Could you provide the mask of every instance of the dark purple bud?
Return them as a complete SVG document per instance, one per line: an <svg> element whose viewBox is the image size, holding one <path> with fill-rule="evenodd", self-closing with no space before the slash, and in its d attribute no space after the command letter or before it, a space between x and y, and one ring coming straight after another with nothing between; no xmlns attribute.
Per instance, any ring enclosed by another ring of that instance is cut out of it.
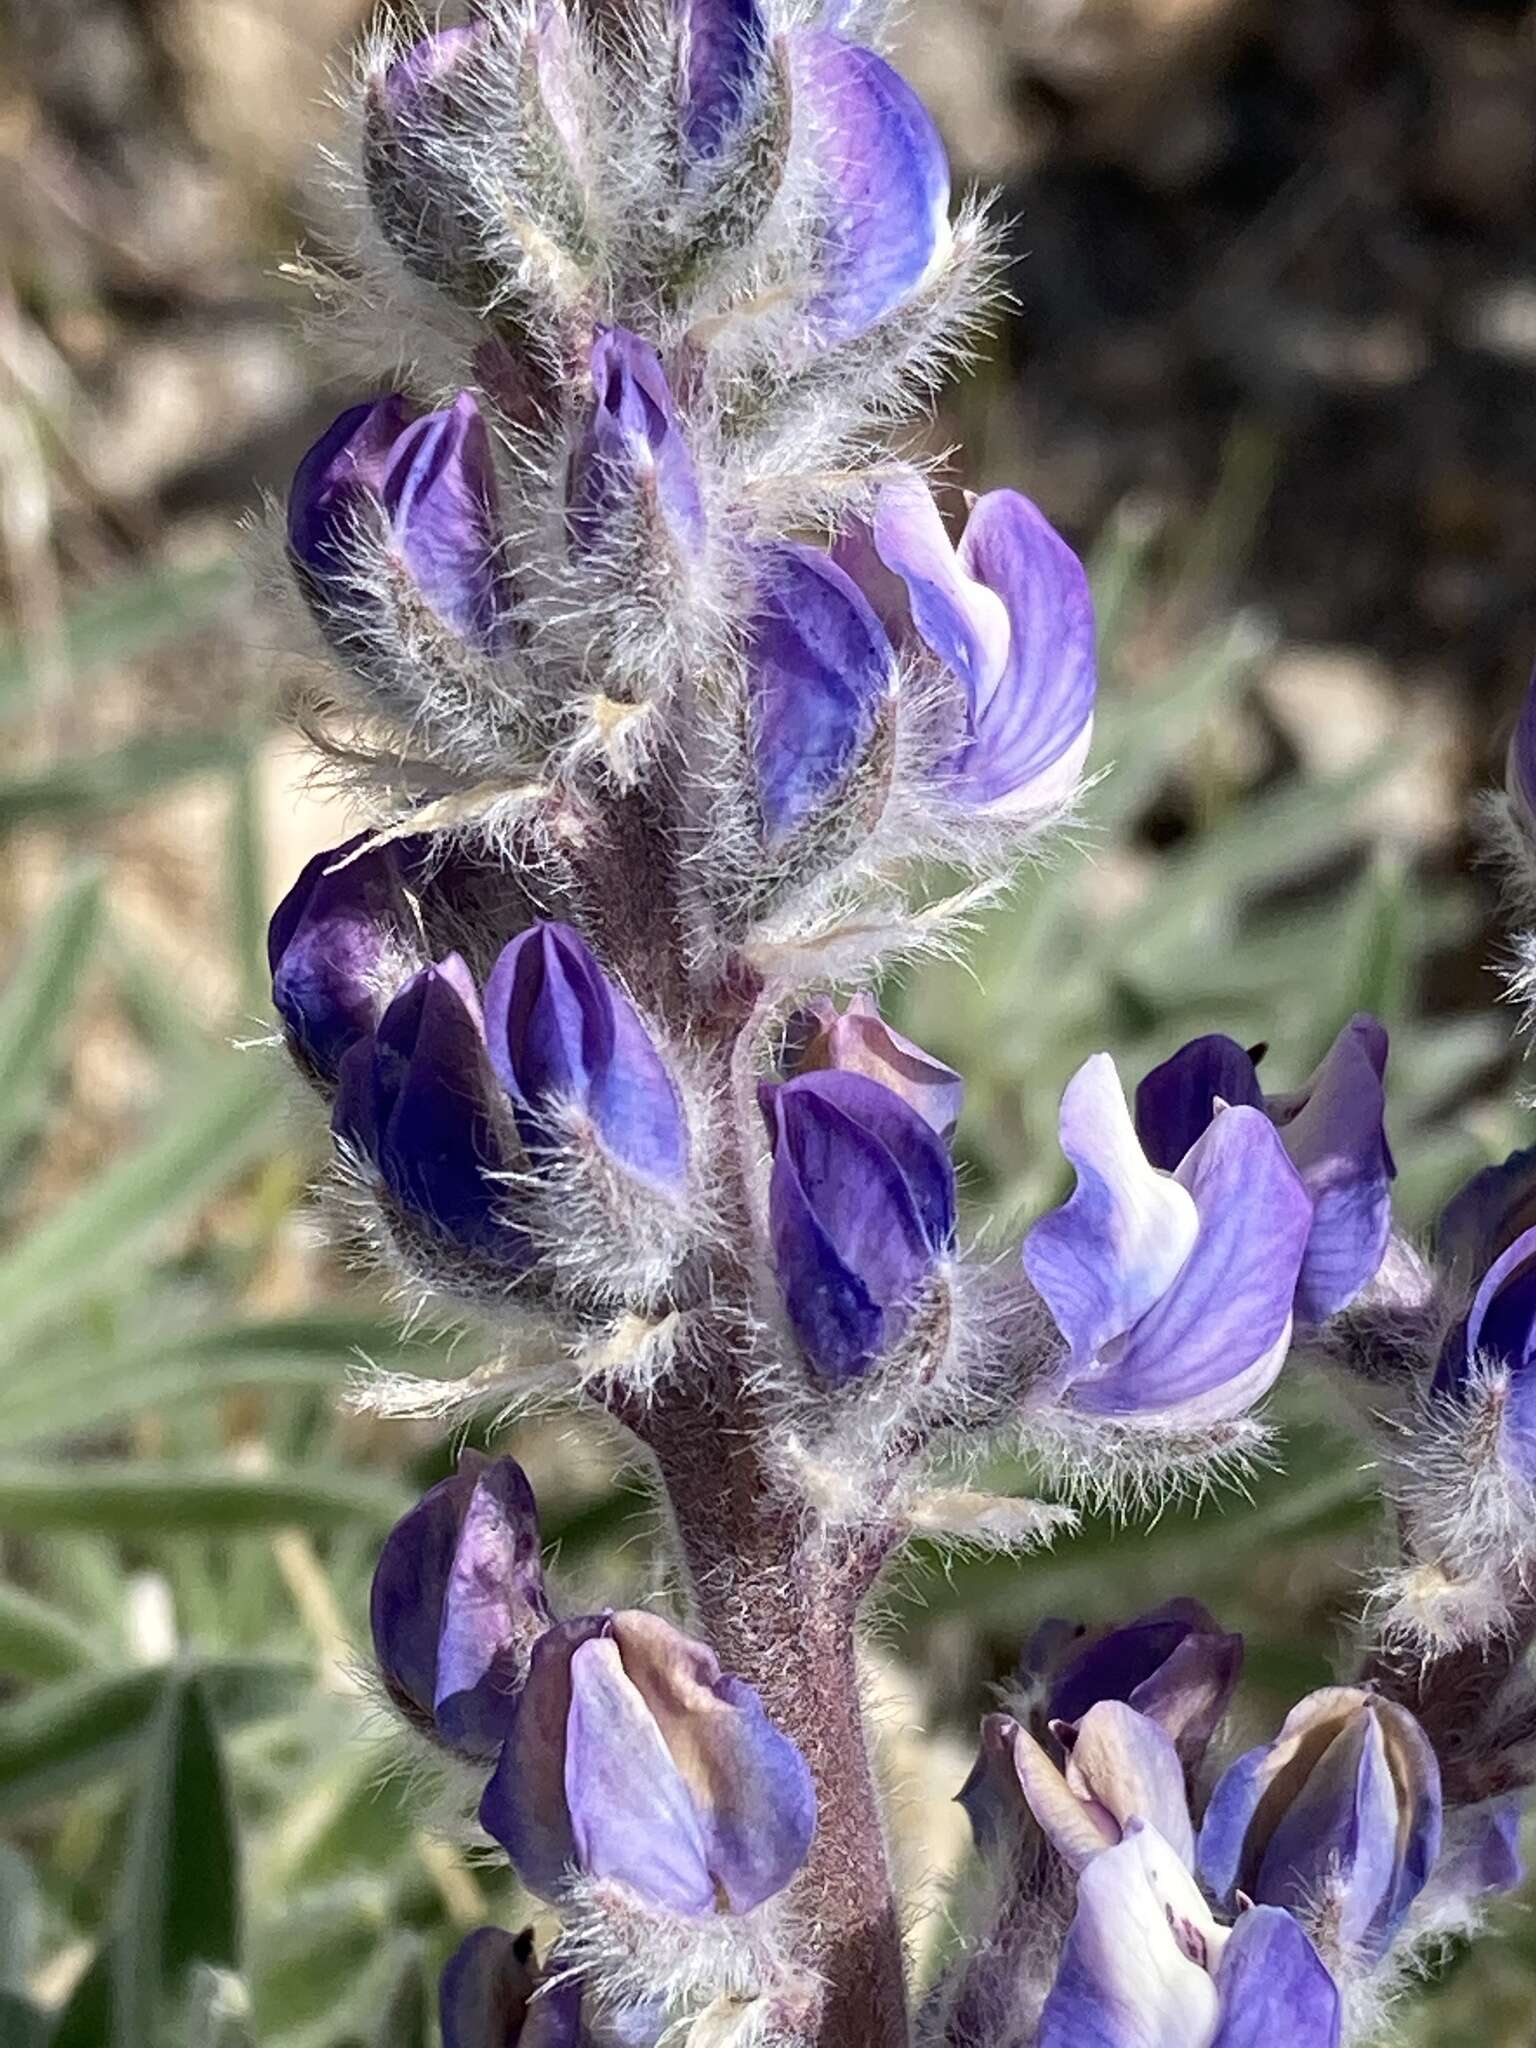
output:
<svg viewBox="0 0 1536 2048"><path fill-rule="evenodd" d="M1391 1227L1390 1183L1396 1172L1384 1131L1387 1034L1376 1019L1361 1014L1347 1024L1312 1077L1297 1092L1265 1096L1251 1055L1230 1038L1215 1034L1192 1041L1146 1077L1136 1094L1136 1130L1149 1160L1164 1171L1176 1171L1222 1106L1260 1106L1276 1127L1314 1208L1294 1301L1298 1323L1319 1325L1348 1304L1374 1276L1385 1253Z"/></svg>
<svg viewBox="0 0 1536 2048"><path fill-rule="evenodd" d="M522 1469L510 1457L488 1462L477 1453L465 1453L456 1474L434 1487L391 1531L379 1558L372 1585L371 1622L375 1654L389 1694L410 1720L453 1748L474 1757L493 1757L505 1735L513 1702L526 1678L535 1643L552 1623L544 1589L536 1501Z"/></svg>
<svg viewBox="0 0 1536 2048"><path fill-rule="evenodd" d="M524 2023L537 1981L533 1963L533 1938L530 1930L516 1936L497 1927L481 1927L468 1934L445 1964L439 1984L439 2007L443 2048L520 2048L524 2040ZM569 2048L577 2048L574 2032Z"/></svg>
<svg viewBox="0 0 1536 2048"><path fill-rule="evenodd" d="M360 833L342 845L313 856L273 914L267 932L274 1002L296 1060L322 1085L334 1085L342 1056L374 1027L395 988L414 967L415 918L405 890L422 864L423 840L398 840L359 854L369 835Z"/></svg>
<svg viewBox="0 0 1536 2048"><path fill-rule="evenodd" d="M1505 1464L1528 1484L1536 1484L1536 1311L1536 1227L1517 1236L1483 1273L1467 1315L1452 1328L1443 1345L1433 1382L1433 1393L1444 1400L1463 1402L1492 1378L1505 1381L1495 1405L1499 1448Z"/></svg>
<svg viewBox="0 0 1536 2048"><path fill-rule="evenodd" d="M1227 1708L1241 1671L1242 1636L1222 1633L1208 1612L1195 1601L1178 1600L1077 1646L1054 1668L1043 1711L1046 1721L1076 1722L1100 1701L1122 1701L1158 1724L1172 1740L1186 1768L1197 1763Z"/></svg>
<svg viewBox="0 0 1536 2048"><path fill-rule="evenodd" d="M508 1096L526 1147L535 1157L590 1132L608 1156L633 1176L675 1192L686 1180L690 1145L680 1098L669 1071L629 999L605 974L579 935L566 924L539 922L505 947L487 982L486 1007L491 1059Z"/></svg>
<svg viewBox="0 0 1536 2048"><path fill-rule="evenodd" d="M825 344L852 340L891 313L923 283L949 246L949 172L942 143L919 97L882 58L819 27L792 34L788 40L799 124L809 131L821 186L821 233L814 294L809 308L819 340Z"/></svg>
<svg viewBox="0 0 1536 2048"><path fill-rule="evenodd" d="M744 117L767 46L767 28L760 0L684 0L681 8L683 35L683 100L681 125L686 142L696 157L707 158L717 155Z"/></svg>
<svg viewBox="0 0 1536 2048"><path fill-rule="evenodd" d="M1436 1226L1435 1245L1437 1260L1464 1282L1473 1282L1507 1251L1516 1238L1536 1226L1536 1151L1535 1147L1510 1153L1502 1163L1479 1170L1448 1202Z"/></svg>
<svg viewBox="0 0 1536 2048"><path fill-rule="evenodd" d="M753 756L760 804L769 845L781 845L842 791L867 753L879 712L895 687L895 653L870 605L850 579L829 557L811 548L787 544L759 551L758 600L747 651Z"/></svg>
<svg viewBox="0 0 1536 2048"><path fill-rule="evenodd" d="M637 516L647 530L664 532L680 555L695 555L704 544L705 518L697 473L659 357L650 345L625 329L601 330L590 356L594 411L572 460L568 491L570 531L579 546L591 551Z"/></svg>
<svg viewBox="0 0 1536 2048"><path fill-rule="evenodd" d="M1172 1173L1212 1121L1220 1107L1241 1104L1263 1108L1265 1100L1255 1064L1249 1052L1226 1036L1213 1034L1191 1041L1146 1076L1136 1089L1134 1114L1137 1134L1148 1159L1159 1169Z"/></svg>
<svg viewBox="0 0 1536 2048"><path fill-rule="evenodd" d="M430 110L432 102L449 94L455 77L486 44L489 31L484 21L440 29L416 41L389 64L374 87L389 118L410 122Z"/></svg>
<svg viewBox="0 0 1536 2048"><path fill-rule="evenodd" d="M821 1071L781 1084L762 1083L758 1093L773 1145L770 1224L775 1266L791 1324L809 1364L828 1379L843 1380L864 1374L899 1342L937 1266L952 1249L956 1222L954 1172L946 1148L925 1119L890 1089L857 1073Z"/></svg>
<svg viewBox="0 0 1536 2048"><path fill-rule="evenodd" d="M1441 1838L1441 1800L1438 1761L1417 1722L1404 1708L1356 1687L1330 1687L1308 1696L1288 1716L1276 1740L1239 1758L1220 1779L1207 1809L1199 1841L1199 1868L1216 1898L1232 1903L1239 1893L1261 1904L1286 1907L1306 1924L1310 1913L1344 1946L1373 1959L1383 1954L1434 1865Z"/></svg>
<svg viewBox="0 0 1536 2048"><path fill-rule="evenodd" d="M852 998L841 1014L829 998L818 998L792 1018L786 1036L784 1068L787 1077L828 1070L858 1073L883 1084L917 1111L946 1144L952 1137L964 1102L963 1078L889 1026L880 1015L873 997L860 993Z"/></svg>
<svg viewBox="0 0 1536 2048"><path fill-rule="evenodd" d="M494 648L506 620L508 593L502 556L504 545L489 438L474 397L466 391L448 408L411 421L404 399L395 393L344 413L301 461L290 493L288 523L290 550L306 595L325 629L344 646L369 639L383 608L394 611L397 630L410 631L410 607L417 604L454 635L482 650ZM375 551L382 540L390 583L399 588L382 588Z"/></svg>
<svg viewBox="0 0 1536 2048"><path fill-rule="evenodd" d="M482 1255L499 1267L520 1272L532 1259L528 1239L505 1219L506 1192L492 1177L515 1166L504 1119L503 1097L487 1055L478 999L467 965L455 954L409 980L385 1011L373 1036L354 1045L341 1064L332 1129L359 1159L373 1166L394 1204L447 1248Z"/></svg>
<svg viewBox="0 0 1536 2048"><path fill-rule="evenodd" d="M806 1858L815 1827L815 1793L800 1751L771 1724L754 1690L724 1673L712 1653L655 1615L627 1612L563 1624L541 1639L498 1766L481 1803L481 1822L506 1849L523 1882L538 1895L558 1900L574 1873L625 1887L655 1909L684 1914L745 1913L785 1887Z"/></svg>

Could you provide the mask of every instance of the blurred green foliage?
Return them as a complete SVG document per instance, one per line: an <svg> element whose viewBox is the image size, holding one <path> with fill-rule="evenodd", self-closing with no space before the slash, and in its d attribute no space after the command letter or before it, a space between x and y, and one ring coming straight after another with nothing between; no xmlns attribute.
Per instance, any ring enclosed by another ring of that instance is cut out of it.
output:
<svg viewBox="0 0 1536 2048"><path fill-rule="evenodd" d="M0 2042L38 2048L409 2048L429 2042L431 1972L466 1925L517 1910L510 1879L426 1833L359 1676L371 1562L381 1534L455 1449L416 1427L367 1425L341 1399L358 1359L429 1374L474 1363L357 1290L274 1310L264 1281L295 1225L315 1163L313 1122L289 1114L281 1063L230 1043L264 1001L254 731L147 739L0 781L0 834L73 827L146 804L186 775L221 776L228 795L223 929L241 999L238 1018L202 1018L108 911L100 871L84 861L67 874L0 991L0 1822ZM1105 678L1098 759L1115 767L1092 791L1080 840L986 918L968 967L926 971L901 996L908 1028L966 1072L971 1094L959 1148L975 1200L1013 1226L1062 1192L1053 1120L1062 1083L1087 1052L1108 1045L1132 1075L1202 1029L1271 1040L1281 1081L1299 1080L1353 1009L1375 1009L1393 1030L1392 1111L1404 1217L1421 1224L1453 1182L1513 1134L1497 1103L1503 1036L1494 1019L1424 1014L1424 960L1476 922L1470 890L1410 873L1365 821L1361 798L1394 771L1391 750L1349 778L1289 772L1256 793L1212 766L1207 740L1236 715L1264 642L1251 620L1213 624L1174 659L1146 660L1156 581L1132 521L1099 554ZM1042 1613L1110 1619L1179 1592L1195 1592L1250 1637L1248 1712L1263 1721L1330 1672L1383 1510L1361 1455L1302 1376L1282 1404L1284 1468L1257 1473L1247 1490L1131 1528L1091 1519L1077 1541L1030 1565L909 1555L882 1594L884 1637L916 1671L935 1726L964 1731ZM40 1200L32 1195L83 1018L110 1003L157 1078L132 1142ZM1536 1947L1511 1908L1504 1939L1452 1960L1402 2032L1445 2048L1507 2040L1528 2039ZM535 1473L565 1574L646 1573L651 1521L599 1455ZM200 620L230 580L219 570L109 592L68 621L64 645L75 670L147 654ZM1191 826L1159 853L1143 828L1170 781L1194 790ZM28 704L34 679L20 650L0 649L0 730ZM1128 860L1144 882L1118 908L1103 873ZM992 1482L1022 1488L1032 1475L1002 1457ZM1210 552L1210 532L1195 536L1182 586Z"/></svg>

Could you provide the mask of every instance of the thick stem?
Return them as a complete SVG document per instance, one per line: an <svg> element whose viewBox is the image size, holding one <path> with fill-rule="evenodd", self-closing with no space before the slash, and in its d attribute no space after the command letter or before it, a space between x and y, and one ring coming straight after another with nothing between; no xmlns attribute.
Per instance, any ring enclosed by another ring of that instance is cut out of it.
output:
<svg viewBox="0 0 1536 2048"><path fill-rule="evenodd" d="M862 1715L855 1655L855 1610L883 1561L883 1542L847 1543L808 1528L802 1509L775 1490L761 1464L746 1403L719 1404L720 1375L715 1404L652 1413L643 1429L661 1468L704 1635L728 1669L756 1688L775 1723L798 1743L815 1777L819 1805L817 1837L791 1899L799 1924L798 1953L825 1985L815 2048L907 2048L904 1955L880 1808Z"/></svg>

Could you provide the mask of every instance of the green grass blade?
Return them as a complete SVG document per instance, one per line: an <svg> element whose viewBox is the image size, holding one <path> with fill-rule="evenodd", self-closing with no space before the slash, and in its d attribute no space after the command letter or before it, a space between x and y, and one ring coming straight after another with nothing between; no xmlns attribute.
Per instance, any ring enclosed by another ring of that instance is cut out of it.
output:
<svg viewBox="0 0 1536 2048"><path fill-rule="evenodd" d="M0 1711L0 1817L28 1811L107 1778L133 1761L171 1676L165 1668L147 1668L49 1685ZM227 1730L292 1709L305 1695L313 1676L309 1666L293 1660L230 1658L206 1660L197 1667L216 1719Z"/></svg>
<svg viewBox="0 0 1536 2048"><path fill-rule="evenodd" d="M99 876L87 872L66 883L35 931L0 995L0 1170L34 1127L44 1106L46 1085L57 1058L60 1030L72 1011L82 976L92 955L100 926L101 888Z"/></svg>
<svg viewBox="0 0 1536 2048"><path fill-rule="evenodd" d="M357 1473L297 1470L254 1473L220 1466L194 1467L148 1463L70 1463L0 1464L0 1528L24 1532L88 1530L123 1536L208 1535L286 1527L325 1531L359 1522L385 1530L411 1505L411 1494L397 1483Z"/></svg>
<svg viewBox="0 0 1536 2048"><path fill-rule="evenodd" d="M73 1618L21 1588L0 1582L0 1670L8 1678L41 1681L63 1678L91 1668L100 1661L99 1649Z"/></svg>
<svg viewBox="0 0 1536 2048"><path fill-rule="evenodd" d="M230 1791L210 1710L195 1675L179 1672L169 1677L145 1744L144 1767L136 1798L121 1882L117 1938L113 1949L112 2048L140 2048L158 2036L164 2017L185 1991L191 1971L201 1962L235 1971L240 1961L240 1908L237 1833Z"/></svg>
<svg viewBox="0 0 1536 2048"><path fill-rule="evenodd" d="M281 1082L275 1064L252 1058L218 1060L211 1074L188 1085L151 1135L53 1213L0 1260L0 1373L5 1372L5 1354L20 1355L40 1327L94 1295L131 1260L141 1255L147 1238L193 1212L234 1174L280 1141L273 1114Z"/></svg>

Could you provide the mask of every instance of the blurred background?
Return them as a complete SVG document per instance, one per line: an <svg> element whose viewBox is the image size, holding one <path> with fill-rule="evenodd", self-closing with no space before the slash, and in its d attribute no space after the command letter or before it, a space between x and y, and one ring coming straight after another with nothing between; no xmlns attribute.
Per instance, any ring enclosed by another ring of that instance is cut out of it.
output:
<svg viewBox="0 0 1536 2048"><path fill-rule="evenodd" d="M465 1926L520 1912L504 1873L426 1830L358 1678L370 1562L384 1529L453 1454L428 1426L367 1422L343 1398L362 1360L440 1372L444 1353L327 1253L305 1208L323 1136L265 1055L264 919L306 856L347 830L276 725L287 632L248 569L239 524L358 386L303 321L296 243L326 244L325 207L306 199L315 145L333 130L324 73L363 21L361 0L13 0L0 11L0 1847L0 2041L10 2048L141 2048L160 1984L175 1985L194 2048L427 2048L429 1973ZM1080 841L986 924L970 971L928 972L895 998L910 1029L971 1079L961 1149L976 1202L1015 1222L1060 1196L1055 1100L1083 1055L1108 1044L1133 1076L1199 1030L1268 1039L1276 1084L1295 1082L1357 1007L1389 1021L1401 1217L1420 1229L1461 1176L1522 1138L1518 1075L1497 998L1498 913L1466 826L1471 794L1494 779L1536 642L1536 8L1502 0L911 0L900 55L945 127L959 176L1003 188L1015 305L980 373L945 398L933 445L963 444L966 480L1028 489L1092 560L1104 632L1099 784ZM920 1951L938 1962L970 1728L1042 1614L1105 1620L1192 1592L1251 1642L1242 1717L1256 1731L1339 1666L1363 1566L1385 1538L1373 1477L1322 1392L1298 1373L1282 1401L1285 1472L1145 1528L1102 1525L1028 1566L905 1559L884 1590L873 1668ZM660 1581L643 1489L596 1432L545 1423L508 1442L535 1471L565 1586L640 1601ZM1442 2048L1530 2048L1536 2004L1536 1929L1516 1899L1475 1952L1454 1952L1399 2017L1395 2039Z"/></svg>

